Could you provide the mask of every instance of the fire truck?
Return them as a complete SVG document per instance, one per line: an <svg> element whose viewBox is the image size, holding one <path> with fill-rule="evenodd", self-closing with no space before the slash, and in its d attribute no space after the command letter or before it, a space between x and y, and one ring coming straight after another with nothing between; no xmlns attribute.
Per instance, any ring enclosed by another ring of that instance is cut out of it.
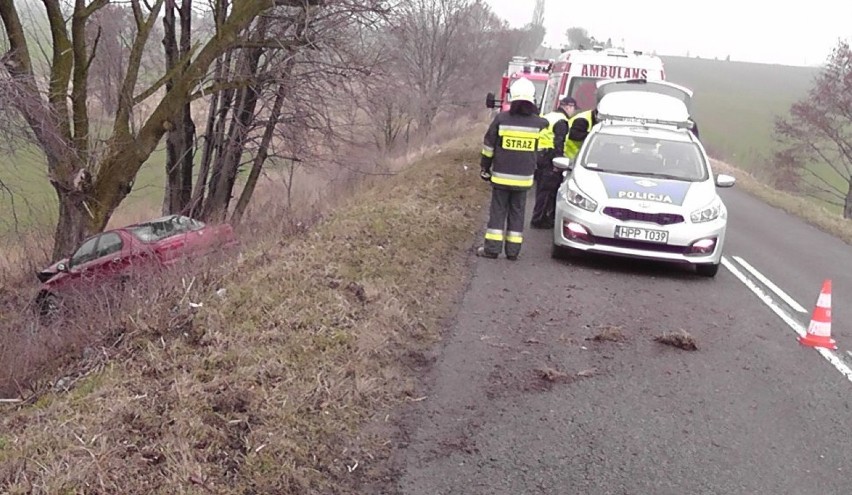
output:
<svg viewBox="0 0 852 495"><path fill-rule="evenodd" d="M553 64L548 75L548 80L540 108L542 115L557 110L560 98L570 96L576 100L580 111L592 109L596 102L596 82L603 79L642 79L650 81L665 80L665 72L662 60L658 56L636 51L628 52L620 48L608 48L597 47L590 49L570 50L562 53Z"/></svg>
<svg viewBox="0 0 852 495"><path fill-rule="evenodd" d="M509 63L507 69L502 77L499 98L493 93L489 92L486 97L486 108L500 108L501 111L507 111L510 105L507 97L509 89L513 82L521 78L526 78L533 82L536 89L536 104L540 107L545 91L546 86L548 82L549 72L553 62L552 60L535 59L519 56L515 56Z"/></svg>

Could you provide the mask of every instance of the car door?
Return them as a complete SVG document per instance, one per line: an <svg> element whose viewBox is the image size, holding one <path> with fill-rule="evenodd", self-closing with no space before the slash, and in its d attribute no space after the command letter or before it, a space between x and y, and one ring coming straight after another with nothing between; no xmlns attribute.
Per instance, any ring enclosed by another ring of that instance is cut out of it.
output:
<svg viewBox="0 0 852 495"><path fill-rule="evenodd" d="M78 285L87 289L101 284L108 279L113 278L121 269L121 251L123 244L121 237L116 232L107 232L94 237L86 241L71 258L70 265L70 272L79 280Z"/></svg>
<svg viewBox="0 0 852 495"><path fill-rule="evenodd" d="M98 240L93 269L97 271L97 278L105 280L119 277L128 267L129 259L123 253L124 242L120 235L116 232L109 232L101 235Z"/></svg>

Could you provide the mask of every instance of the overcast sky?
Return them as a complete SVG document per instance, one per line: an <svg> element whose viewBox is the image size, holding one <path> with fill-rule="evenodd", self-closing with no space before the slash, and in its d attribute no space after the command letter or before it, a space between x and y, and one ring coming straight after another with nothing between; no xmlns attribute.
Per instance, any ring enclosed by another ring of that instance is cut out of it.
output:
<svg viewBox="0 0 852 495"><path fill-rule="evenodd" d="M793 65L817 65L823 63L840 38L852 39L852 0L813 0L791 3L763 0L714 0L706 1L636 0L595 0L584 2L569 0L546 0L545 25L547 32L544 44L558 48L564 41L565 29L575 26L583 27L600 41L610 38L617 46L622 38L627 49L654 51L661 55L685 55L724 59L729 54L732 60ZM505 19L513 26L518 27L530 22L536 0L485 0L499 16Z"/></svg>

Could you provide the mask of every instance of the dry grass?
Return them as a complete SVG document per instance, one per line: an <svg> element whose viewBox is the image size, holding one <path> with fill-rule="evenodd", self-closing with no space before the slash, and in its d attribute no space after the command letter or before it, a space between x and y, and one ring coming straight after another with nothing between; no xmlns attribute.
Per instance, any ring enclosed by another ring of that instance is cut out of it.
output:
<svg viewBox="0 0 852 495"><path fill-rule="evenodd" d="M23 407L4 406L0 429L0 493L90 494L215 493L219 494L358 493L358 481L381 475L373 462L385 455L387 438L380 431L369 434L359 428L369 421L384 418L386 409L404 400L414 390L405 358L436 342L448 307L463 282L469 246L488 192L475 177L478 135L443 147L443 153L415 164L406 171L358 194L291 242L268 237L245 253L240 263L216 267L189 288L174 283L172 290L118 320L121 324L105 330L98 346L84 348L83 359L65 369L59 388L54 379ZM203 304L191 310L189 302Z"/></svg>
<svg viewBox="0 0 852 495"><path fill-rule="evenodd" d="M845 219L840 215L832 212L817 204L815 200L797 196L773 188L760 181L748 172L721 161L713 160L712 166L715 171L726 173L737 177L737 183L735 187L740 188L768 204L781 209L800 218L811 225L839 238L852 245L852 221Z"/></svg>
<svg viewBox="0 0 852 495"><path fill-rule="evenodd" d="M599 328L598 333L589 339L598 342L622 342L626 340L626 337L621 327L609 325L604 325Z"/></svg>

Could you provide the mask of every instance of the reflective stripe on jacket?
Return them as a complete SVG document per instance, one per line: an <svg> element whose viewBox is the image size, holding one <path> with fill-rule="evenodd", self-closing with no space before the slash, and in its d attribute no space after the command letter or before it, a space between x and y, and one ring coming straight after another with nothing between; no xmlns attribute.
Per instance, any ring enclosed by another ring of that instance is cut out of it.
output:
<svg viewBox="0 0 852 495"><path fill-rule="evenodd" d="M515 189L527 189L533 185L533 178L536 167L536 159L541 131L549 125L547 120L536 115L523 115L500 112L494 119L485 135L482 152L482 168L491 171L491 182L495 185Z"/></svg>

